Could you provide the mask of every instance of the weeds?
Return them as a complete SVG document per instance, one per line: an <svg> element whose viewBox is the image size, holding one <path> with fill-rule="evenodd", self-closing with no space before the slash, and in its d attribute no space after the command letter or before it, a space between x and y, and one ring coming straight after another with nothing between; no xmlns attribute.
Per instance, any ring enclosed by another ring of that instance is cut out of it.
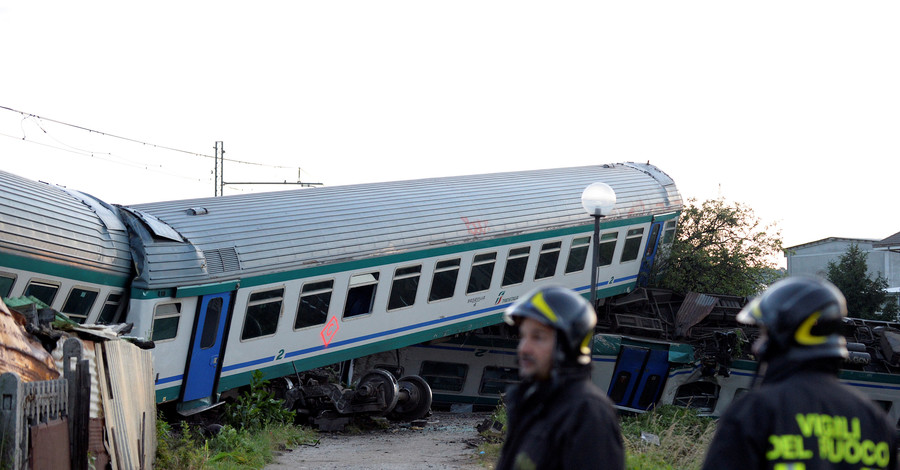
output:
<svg viewBox="0 0 900 470"><path fill-rule="evenodd" d="M697 415L695 410L665 404L647 413L620 417L620 421L626 454L626 470L695 470L701 467L705 452L715 430L715 420ZM488 432L481 433L485 440L479 447L479 462L487 468L492 468L498 459L506 429L506 409L500 405L491 415L491 419L503 423L503 431L499 434Z"/></svg>
<svg viewBox="0 0 900 470"><path fill-rule="evenodd" d="M198 426L192 426L182 420L175 429L161 414L157 420L157 452L155 469L187 469L192 470L221 469L260 469L274 460L274 453L306 443L315 442L317 433L311 430L293 425L295 413L284 408L284 403L265 388L266 384L258 370L252 376L250 390L243 393L235 403L227 404L223 418L226 424L210 437Z"/></svg>
<svg viewBox="0 0 900 470"><path fill-rule="evenodd" d="M227 424L235 428L247 429L251 431L260 430L271 424L282 424L293 423L296 413L285 408L283 400L277 399L267 387L268 382L262 379L263 375L261 371L257 370L253 372L249 391L244 391L236 402L227 404L223 418Z"/></svg>
<svg viewBox="0 0 900 470"><path fill-rule="evenodd" d="M626 468L630 470L692 470L701 468L706 449L715 431L715 421L710 418L697 416L696 410L668 405L663 405L650 412L622 418L621 424L626 450Z"/></svg>

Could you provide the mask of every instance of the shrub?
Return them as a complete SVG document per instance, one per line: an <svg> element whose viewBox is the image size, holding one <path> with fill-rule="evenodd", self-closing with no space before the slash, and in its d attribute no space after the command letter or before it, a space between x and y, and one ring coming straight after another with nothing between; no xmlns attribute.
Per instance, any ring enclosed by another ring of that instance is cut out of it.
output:
<svg viewBox="0 0 900 470"><path fill-rule="evenodd" d="M243 392L237 401L226 405L223 421L234 428L243 429L254 431L260 430L270 424L288 424L294 422L295 412L285 408L283 400L275 398L274 393L267 388L268 382L262 379L262 372L257 370L253 372L249 391Z"/></svg>

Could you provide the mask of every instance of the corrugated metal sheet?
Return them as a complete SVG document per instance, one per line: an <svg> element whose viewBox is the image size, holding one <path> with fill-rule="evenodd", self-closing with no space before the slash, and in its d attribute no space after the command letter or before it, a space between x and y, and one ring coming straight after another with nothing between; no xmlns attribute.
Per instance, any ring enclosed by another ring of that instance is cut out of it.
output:
<svg viewBox="0 0 900 470"><path fill-rule="evenodd" d="M308 189L134 205L128 208L153 216L168 225L186 240L186 244L153 237L144 227L138 249L139 278L133 286L140 288L157 288L209 283L243 276L283 271L376 255L383 255L554 229L592 224L592 219L586 215L580 201L582 191L591 183L603 181L617 192L617 205L608 220L671 212L682 209L682 200L671 178L651 165L629 163L441 178ZM233 250L237 260L212 261L203 254L220 256L224 250ZM141 230L134 220L132 225Z"/></svg>
<svg viewBox="0 0 900 470"><path fill-rule="evenodd" d="M676 314L676 336L679 337L689 336L690 328L706 318L718 304L718 298L709 295L691 292L686 295L686 297L681 306Z"/></svg>
<svg viewBox="0 0 900 470"><path fill-rule="evenodd" d="M38 260L68 263L75 263L79 268L96 271L103 274L123 276L123 286L132 267L127 235L120 222L109 227L102 220L115 220L110 216L114 209L85 194L67 191L59 187L32 181L0 170L0 252L20 254ZM92 209L91 205L103 212L102 217Z"/></svg>

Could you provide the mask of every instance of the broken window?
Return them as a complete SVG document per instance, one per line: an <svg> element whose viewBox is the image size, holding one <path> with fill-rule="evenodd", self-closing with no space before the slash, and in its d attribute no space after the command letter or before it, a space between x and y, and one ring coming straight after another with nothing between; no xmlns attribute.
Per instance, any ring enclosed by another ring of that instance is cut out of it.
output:
<svg viewBox="0 0 900 470"><path fill-rule="evenodd" d="M591 237L580 237L574 239L571 246L565 270L566 275L567 274L584 270L586 263Z"/></svg>
<svg viewBox="0 0 900 470"><path fill-rule="evenodd" d="M273 335L277 329L277 325L282 309L284 288L279 288L260 292L255 292L251 294L248 301L248 305L241 336L241 340L247 340L262 336L266 336Z"/></svg>
<svg viewBox="0 0 900 470"><path fill-rule="evenodd" d="M468 368L467 364L430 361L423 361L419 375L426 380L430 387L434 390L450 391L457 392L462 391L467 373Z"/></svg>
<svg viewBox="0 0 900 470"><path fill-rule="evenodd" d="M444 299L451 298L454 293L460 266L460 259L445 260L437 262L434 273L428 300L429 302Z"/></svg>
<svg viewBox="0 0 900 470"><path fill-rule="evenodd" d="M296 319L295 317L294 329L298 329L316 325L320 325L326 322L333 290L333 280L326 280L304 284L302 289Z"/></svg>
<svg viewBox="0 0 900 470"><path fill-rule="evenodd" d="M154 318L151 339L155 342L173 339L177 334L180 319L181 303L168 303L166 304L160 304L155 307L154 314Z"/></svg>
<svg viewBox="0 0 900 470"><path fill-rule="evenodd" d="M62 313L66 314L70 319L78 323L85 323L93 305L98 295L97 291L88 290L79 288L73 288L70 292L68 297L62 309Z"/></svg>
<svg viewBox="0 0 900 470"><path fill-rule="evenodd" d="M519 381L518 373L518 369L505 367L495 367L489 366L484 368L479 393L485 395L498 395L504 392L508 386Z"/></svg>
<svg viewBox="0 0 900 470"><path fill-rule="evenodd" d="M414 305L416 296L421 272L421 265L408 267L398 268L395 273L388 302L387 310L393 310Z"/></svg>
<svg viewBox="0 0 900 470"><path fill-rule="evenodd" d="M531 248L526 246L509 250L505 269L501 286L503 287L523 282L528 259Z"/></svg>
<svg viewBox="0 0 900 470"><path fill-rule="evenodd" d="M543 244L541 250L535 274L535 280L547 278L554 276L558 262L561 249L561 241L557 241L555 242L547 243Z"/></svg>
<svg viewBox="0 0 900 470"><path fill-rule="evenodd" d="M703 381L698 381L679 386L673 401L673 405L694 408L707 413L712 412L715 408L719 392L719 386L715 383Z"/></svg>
<svg viewBox="0 0 900 470"><path fill-rule="evenodd" d="M379 272L355 275L351 277L343 314L343 318L350 318L371 313L379 277Z"/></svg>
<svg viewBox="0 0 900 470"><path fill-rule="evenodd" d="M634 229L628 230L626 237L620 262L625 262L637 259L639 252L644 230L643 228Z"/></svg>
<svg viewBox="0 0 900 470"><path fill-rule="evenodd" d="M468 294L488 290L490 286L496 259L496 252L492 253L487 253L476 255L474 259L466 293Z"/></svg>

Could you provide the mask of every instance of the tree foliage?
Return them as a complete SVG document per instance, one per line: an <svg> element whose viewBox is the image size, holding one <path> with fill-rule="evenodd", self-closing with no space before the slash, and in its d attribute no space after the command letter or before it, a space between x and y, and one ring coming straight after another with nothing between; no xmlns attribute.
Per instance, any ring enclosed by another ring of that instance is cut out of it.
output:
<svg viewBox="0 0 900 470"><path fill-rule="evenodd" d="M868 271L867 259L869 254L859 248L858 244L851 244L847 251L838 258L837 262L831 260L827 266L827 277L845 296L850 316L864 319L893 320L898 316L898 306L887 294L888 281L879 271L873 279Z"/></svg>
<svg viewBox="0 0 900 470"><path fill-rule="evenodd" d="M671 246L660 253L660 258L654 267L652 284L681 293L693 292L745 296L756 294L782 275L775 264L776 258L783 256L781 233L773 224L765 225L756 217L752 209L740 203L729 204L722 197L697 204L696 200L690 199L680 215L677 235Z"/></svg>

